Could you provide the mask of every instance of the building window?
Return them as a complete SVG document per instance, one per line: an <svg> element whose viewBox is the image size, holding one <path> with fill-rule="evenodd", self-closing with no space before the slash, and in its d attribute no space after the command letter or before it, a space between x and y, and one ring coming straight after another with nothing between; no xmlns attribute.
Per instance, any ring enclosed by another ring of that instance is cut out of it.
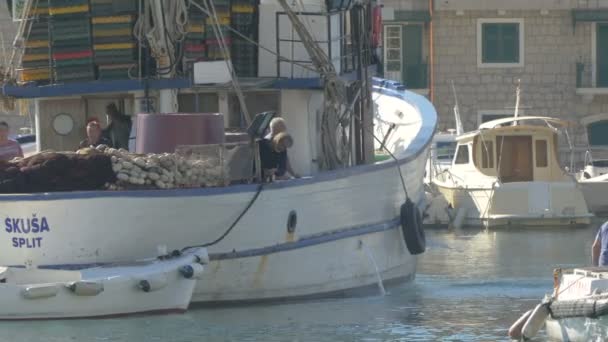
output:
<svg viewBox="0 0 608 342"><path fill-rule="evenodd" d="M608 23L596 23L596 39L595 44L596 54L595 58L596 80L596 86L602 88L608 87Z"/></svg>
<svg viewBox="0 0 608 342"><path fill-rule="evenodd" d="M524 34L523 19L479 19L477 32L478 38L478 67L523 67Z"/></svg>
<svg viewBox="0 0 608 342"><path fill-rule="evenodd" d="M493 169L494 167L494 151L493 142L491 141L483 141L482 139L481 143L482 155L482 168L489 169Z"/></svg>
<svg viewBox="0 0 608 342"><path fill-rule="evenodd" d="M469 162L469 152L468 145L460 145L457 150L455 162L455 164L468 164Z"/></svg>
<svg viewBox="0 0 608 342"><path fill-rule="evenodd" d="M548 158L547 141L545 140L536 140L535 143L536 165L536 167L543 168L547 167L548 165Z"/></svg>
<svg viewBox="0 0 608 342"><path fill-rule="evenodd" d="M587 130L589 145L594 146L608 146L608 120L603 120L601 121L597 121L592 123L587 126Z"/></svg>
<svg viewBox="0 0 608 342"><path fill-rule="evenodd" d="M384 30L385 43L384 46L384 72L385 78L401 81L402 69L402 29L401 25L385 25Z"/></svg>

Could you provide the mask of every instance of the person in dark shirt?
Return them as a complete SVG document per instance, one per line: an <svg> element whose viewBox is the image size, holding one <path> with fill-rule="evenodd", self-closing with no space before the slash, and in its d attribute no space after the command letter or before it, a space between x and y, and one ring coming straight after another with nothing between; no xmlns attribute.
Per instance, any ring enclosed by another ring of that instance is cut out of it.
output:
<svg viewBox="0 0 608 342"><path fill-rule="evenodd" d="M106 137L102 135L102 130L100 125L98 121L92 120L87 124L86 129L87 138L80 142L79 148L94 147L101 145L106 145L112 148L112 142Z"/></svg>
<svg viewBox="0 0 608 342"><path fill-rule="evenodd" d="M261 140L259 144L260 148L260 155L262 170L262 175L263 179L288 179L287 172L296 178L301 177L294 172L288 160L287 149L293 146L293 138L285 132L281 132L272 137L267 137Z"/></svg>
<svg viewBox="0 0 608 342"><path fill-rule="evenodd" d="M120 112L115 103L111 103L106 106L106 113L111 121L107 128L103 131L103 135L110 140L114 148L120 148L129 149L129 139L131 130L132 122L130 117L121 113Z"/></svg>

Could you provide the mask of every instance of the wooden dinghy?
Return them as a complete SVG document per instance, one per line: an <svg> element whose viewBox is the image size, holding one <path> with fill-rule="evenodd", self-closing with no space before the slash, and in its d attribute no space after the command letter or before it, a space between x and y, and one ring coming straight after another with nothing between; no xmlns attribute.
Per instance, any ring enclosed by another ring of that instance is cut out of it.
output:
<svg viewBox="0 0 608 342"><path fill-rule="evenodd" d="M193 248L182 253L176 252L167 256L128 263L106 265L75 270L2 267L0 270L0 320L16 320L105 317L145 313L182 312L186 310L190 302L196 282L203 271L203 265L208 262L207 250L203 248Z"/></svg>

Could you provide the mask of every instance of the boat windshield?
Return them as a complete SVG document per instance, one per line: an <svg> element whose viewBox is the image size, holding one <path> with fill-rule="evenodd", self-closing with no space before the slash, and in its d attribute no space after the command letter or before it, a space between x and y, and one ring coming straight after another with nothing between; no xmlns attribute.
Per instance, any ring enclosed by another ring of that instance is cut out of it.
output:
<svg viewBox="0 0 608 342"><path fill-rule="evenodd" d="M595 160L592 162L592 166L599 167L608 167L608 160Z"/></svg>
<svg viewBox="0 0 608 342"><path fill-rule="evenodd" d="M455 140L454 142L437 142L435 145L436 155L436 159L439 160L443 160L450 161L453 159L456 148L456 144Z"/></svg>

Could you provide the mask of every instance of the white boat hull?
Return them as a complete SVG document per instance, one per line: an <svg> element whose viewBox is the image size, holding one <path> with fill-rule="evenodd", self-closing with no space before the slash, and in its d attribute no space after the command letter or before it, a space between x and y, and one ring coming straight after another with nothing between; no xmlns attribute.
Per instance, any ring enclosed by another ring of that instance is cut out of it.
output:
<svg viewBox="0 0 608 342"><path fill-rule="evenodd" d="M583 194L590 211L597 215L602 216L608 215L608 182L604 181L599 182L589 181L579 181L579 186Z"/></svg>
<svg viewBox="0 0 608 342"><path fill-rule="evenodd" d="M322 173L309 178L266 184L249 210L224 239L209 247L211 263L197 286L193 300L199 302L247 301L314 296L334 293L377 284L378 276L385 280L414 278L417 258L409 253L403 239L399 222L399 209L405 198L397 167L401 168L409 197L414 203L423 204L424 194L422 180L430 142L436 126L436 114L431 104L420 95L376 87L374 96L381 118L396 116L396 112L403 112L406 122L395 131L386 144L398 160ZM255 196L259 185L242 185L225 188L107 192L108 191L0 196L0 223L5 223L5 229L0 230L0 263L11 265L31 264L52 267L76 267L85 264L130 260L154 253L161 244L171 250L214 241L224 234ZM297 214L297 226L291 234L286 227L291 212ZM387 129L391 121L381 122L375 129Z"/></svg>
<svg viewBox="0 0 608 342"><path fill-rule="evenodd" d="M176 258L167 260L153 260L122 265L111 265L86 269L79 271L28 269L9 269L2 274L4 282L0 284L0 320L20 320L104 317L143 313L182 312L188 308L196 283L196 279L187 279L179 271L180 267L196 264L198 259L195 254L188 253ZM71 290L68 286L79 280L94 285L94 289L84 294L80 291ZM151 286L144 291L138 286L141 281L147 281Z"/></svg>
<svg viewBox="0 0 608 342"><path fill-rule="evenodd" d="M545 324L547 337L551 341L579 342L600 341L604 341L608 339L608 317L604 316L598 318L584 318L586 317L568 318L556 319L548 318Z"/></svg>
<svg viewBox="0 0 608 342"><path fill-rule="evenodd" d="M446 183L437 181L434 183L452 207L457 209L464 208L466 212L465 225L471 226L500 227L515 225L520 226L573 226L589 224L592 216L588 211L582 194L574 182L521 182L501 184L493 188L472 188L454 187Z"/></svg>

